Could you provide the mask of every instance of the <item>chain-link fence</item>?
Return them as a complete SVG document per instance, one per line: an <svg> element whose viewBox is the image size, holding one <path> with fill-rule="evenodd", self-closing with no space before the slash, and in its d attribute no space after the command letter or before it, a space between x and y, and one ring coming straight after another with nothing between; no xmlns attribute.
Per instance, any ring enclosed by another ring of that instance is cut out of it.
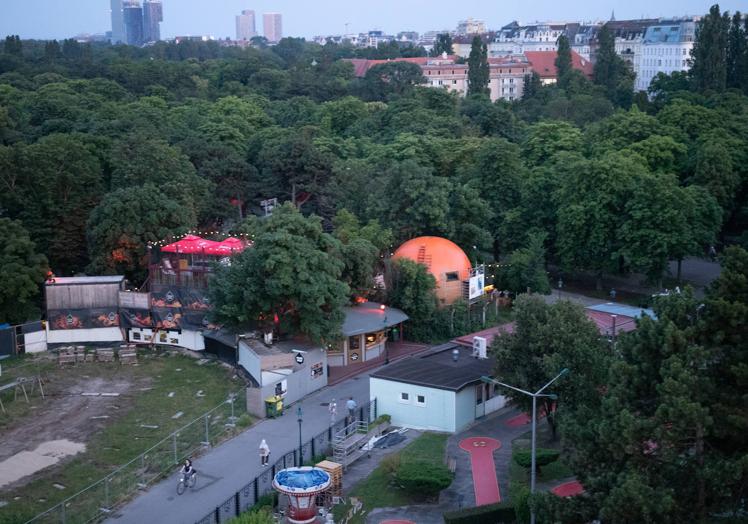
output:
<svg viewBox="0 0 748 524"><path fill-rule="evenodd" d="M233 430L237 418L246 411L246 395L240 392L231 395L222 403L171 434L131 461L112 472L102 479L33 518L26 524L80 524L94 521L109 514L114 508L126 501L137 491L146 487L170 472L184 459L192 456L199 450L214 444L226 433Z"/></svg>
<svg viewBox="0 0 748 524"><path fill-rule="evenodd" d="M290 467L299 466L312 463L314 458L323 455L331 455L333 441L335 434L346 429L347 419L337 421L337 422L302 445L300 454L298 448L284 454L270 467L203 517L195 524L220 524L228 521L255 505L261 497L273 491L272 481L277 471ZM368 403L358 408L357 419L372 423L377 417L377 402L374 398Z"/></svg>

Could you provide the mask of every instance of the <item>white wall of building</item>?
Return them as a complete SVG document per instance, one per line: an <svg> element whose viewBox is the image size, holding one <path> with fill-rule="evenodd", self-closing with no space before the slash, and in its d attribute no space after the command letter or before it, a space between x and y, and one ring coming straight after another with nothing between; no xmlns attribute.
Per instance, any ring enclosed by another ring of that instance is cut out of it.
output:
<svg viewBox="0 0 748 524"><path fill-rule="evenodd" d="M157 330L155 344L163 345L180 346L195 351L201 351L205 349L204 339L202 333L198 331L182 330L181 332L169 330ZM136 343L151 343L154 336L154 330L146 328L131 328L127 330L127 337L128 341Z"/></svg>
<svg viewBox="0 0 748 524"><path fill-rule="evenodd" d="M418 429L437 431L452 432L456 431L455 422L455 392L387 380L371 377L370 382L370 398L377 398L377 410L379 414L387 414L391 416L391 421L393 425Z"/></svg>
<svg viewBox="0 0 748 524"><path fill-rule="evenodd" d="M24 333L24 351L27 353L35 353L42 352L47 350L47 334L45 330L37 331L28 333Z"/></svg>
<svg viewBox="0 0 748 524"><path fill-rule="evenodd" d="M83 329L71 329L55 330L49 329L48 323L46 335L47 343L52 344L68 344L87 343L110 342L123 342L122 330L118 327Z"/></svg>

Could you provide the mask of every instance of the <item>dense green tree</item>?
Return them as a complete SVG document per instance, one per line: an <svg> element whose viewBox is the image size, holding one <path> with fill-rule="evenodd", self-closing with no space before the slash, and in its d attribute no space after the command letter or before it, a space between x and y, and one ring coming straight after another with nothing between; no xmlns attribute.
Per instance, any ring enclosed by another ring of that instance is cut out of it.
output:
<svg viewBox="0 0 748 524"><path fill-rule="evenodd" d="M693 181L707 188L711 194L715 197L720 205L727 213L734 208L734 201L735 193L740 183L739 177L734 168L733 160L727 147L718 141L706 141L699 145L696 151L696 163Z"/></svg>
<svg viewBox="0 0 748 524"><path fill-rule="evenodd" d="M489 95L489 78L490 72L488 60L487 44L483 42L480 36L476 35L472 40L471 49L467 62L468 66L468 95Z"/></svg>
<svg viewBox="0 0 748 524"><path fill-rule="evenodd" d="M542 86L541 80L537 72L533 71L533 72L524 76L524 86L522 99L527 100L535 98L539 93Z"/></svg>
<svg viewBox="0 0 748 524"><path fill-rule="evenodd" d="M431 323L437 307L437 301L435 293L436 281L424 265L415 262L408 259L396 259L390 263L387 276L387 299L390 306L400 309L409 316L408 337L414 340L431 340Z"/></svg>
<svg viewBox="0 0 748 524"><path fill-rule="evenodd" d="M720 13L719 5L715 4L710 8L709 13L701 18L697 24L694 45L691 51L691 65L690 74L697 90L702 91L710 90L723 91L726 85L727 71L727 55L728 33L730 22L729 13Z"/></svg>
<svg viewBox="0 0 748 524"><path fill-rule="evenodd" d="M728 34L726 62L726 87L748 90L748 33L744 24L743 15L737 10L733 15Z"/></svg>
<svg viewBox="0 0 748 524"><path fill-rule="evenodd" d="M448 55L452 55L453 51L453 41L451 35L448 33L439 33L437 37L431 52L431 56L436 57L440 56L445 53Z"/></svg>
<svg viewBox="0 0 748 524"><path fill-rule="evenodd" d="M344 316L342 308L348 301L349 287L339 280L345 266L340 259L341 243L332 236L324 232L319 217L305 217L289 202L274 210L272 215L260 223L253 248L246 250L236 258L230 267L219 268L210 284L210 294L216 319L234 325L258 324L268 331L283 329L306 335L315 342L329 343L340 338Z"/></svg>
<svg viewBox="0 0 748 524"><path fill-rule="evenodd" d="M29 320L38 309L36 305L38 300L41 285L45 278L48 270L47 262L44 256L37 253L35 245L20 222L11 220L7 218L0 218L0 286L0 323L18 324Z"/></svg>
<svg viewBox="0 0 748 524"><path fill-rule="evenodd" d="M7 191L0 197L0 201L8 210L11 217L20 219L41 252L47 255L52 269L59 275L69 275L82 270L87 262L86 245L86 222L91 211L97 204L103 193L102 167L94 142L83 135L71 134L56 134L48 136L29 146L20 145L16 148L14 165L8 167L13 171L2 177L7 184Z"/></svg>
<svg viewBox="0 0 748 524"><path fill-rule="evenodd" d="M416 86L425 82L421 68L417 64L395 61L376 65L367 71L361 85L361 91L364 98L368 100L382 101L388 100L391 96L400 96L410 92Z"/></svg>
<svg viewBox="0 0 748 524"><path fill-rule="evenodd" d="M557 55L555 61L556 72L558 85L564 89L568 84L569 78L569 74L572 70L572 65L571 50L568 38L564 35L561 35L557 42Z"/></svg>
<svg viewBox="0 0 748 524"><path fill-rule="evenodd" d="M142 283L147 274L149 252L147 248L148 243L160 241L183 234L196 225L195 214L150 182L141 186L118 189L106 195L95 209L91 213L88 224L88 237L91 260L90 271L94 273L113 274L123 274L136 283Z"/></svg>
<svg viewBox="0 0 748 524"><path fill-rule="evenodd" d="M545 250L544 246L545 234L536 233L529 236L527 246L515 250L511 253L506 261L506 266L502 269L500 277L501 288L516 293L530 292L548 294L551 290L548 275L545 266Z"/></svg>
<svg viewBox="0 0 748 524"><path fill-rule="evenodd" d="M606 23L597 34L598 45L594 68L594 82L604 87L608 98L615 103L625 108L630 107L633 97L633 85L634 77L632 72L624 60L615 52L615 37Z"/></svg>
<svg viewBox="0 0 748 524"><path fill-rule="evenodd" d="M582 152L583 138L581 131L575 126L565 122L553 122L540 122L527 128L523 145L523 156L530 165L542 165L552 159L556 154L564 151L571 152Z"/></svg>
<svg viewBox="0 0 748 524"><path fill-rule="evenodd" d="M19 56L22 55L23 45L19 36L20 35L9 35L5 37L4 46L4 53L11 55L15 55Z"/></svg>
<svg viewBox="0 0 748 524"><path fill-rule="evenodd" d="M559 395L557 413L562 415L566 413L586 412L590 399L599 397L598 389L605 381L609 358L596 326L586 318L582 307L567 301L548 306L539 296L522 295L514 302L515 324L511 333L502 333L493 340L490 353L496 358L496 370L494 375L498 380L528 391L535 392L566 368L570 370L569 374L557 381L547 392ZM555 401L547 397L538 398L538 416L544 415L555 434L556 428L556 418L552 410ZM500 392L508 397L521 409L528 412L532 409L532 398L506 388Z"/></svg>

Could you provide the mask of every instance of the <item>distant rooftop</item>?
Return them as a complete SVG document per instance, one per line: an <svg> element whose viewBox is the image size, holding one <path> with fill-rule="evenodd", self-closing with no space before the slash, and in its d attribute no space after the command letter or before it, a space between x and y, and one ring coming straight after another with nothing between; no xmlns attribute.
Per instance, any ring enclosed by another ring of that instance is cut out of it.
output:
<svg viewBox="0 0 748 524"><path fill-rule="evenodd" d="M116 275L114 276L90 276L68 277L54 277L53 279L46 281L46 286L63 285L76 285L99 284L110 284L124 282L124 276L120 275Z"/></svg>
<svg viewBox="0 0 748 524"><path fill-rule="evenodd" d="M409 318L405 313L398 309L387 306L384 310L380 309L381 304L372 302L364 302L364 303L353 306L343 308L345 314L345 318L342 329L343 335L348 336L358 335L382 330L385 328L394 326L405 321Z"/></svg>

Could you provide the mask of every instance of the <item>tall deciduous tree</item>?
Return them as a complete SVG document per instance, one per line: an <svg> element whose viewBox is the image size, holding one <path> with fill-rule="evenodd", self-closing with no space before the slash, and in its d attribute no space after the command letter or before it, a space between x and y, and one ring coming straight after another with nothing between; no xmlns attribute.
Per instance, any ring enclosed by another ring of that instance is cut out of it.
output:
<svg viewBox="0 0 748 524"><path fill-rule="evenodd" d="M746 30L748 23L743 20L744 16L738 10L733 15L728 35L727 53L726 60L727 64L726 81L726 87L731 88L744 89L748 90L748 33Z"/></svg>
<svg viewBox="0 0 748 524"><path fill-rule="evenodd" d="M141 186L119 189L107 194L91 213L88 224L88 236L91 259L90 270L95 273L114 274L124 274L131 280L137 283L143 282L147 272L148 258L147 243L161 241L183 233L196 225L195 215L178 201L173 199L152 183Z"/></svg>
<svg viewBox="0 0 748 524"><path fill-rule="evenodd" d="M728 32L730 24L730 20L728 12L721 15L719 5L715 4L710 9L708 14L700 19L696 28L695 42L691 52L691 66L690 73L696 88L700 91L712 90L723 91L726 85L727 71L727 54Z"/></svg>
<svg viewBox="0 0 748 524"><path fill-rule="evenodd" d="M522 293L528 291L544 294L550 293L550 285L545 265L545 249L543 244L546 234L535 233L530 235L526 247L519 248L511 253L507 261L507 267L502 271L501 278L502 288L517 293Z"/></svg>
<svg viewBox="0 0 748 524"><path fill-rule="evenodd" d="M431 56L436 57L440 56L445 52L448 56L452 54L453 41L451 35L448 33L442 33L438 34L433 49L432 47Z"/></svg>
<svg viewBox="0 0 748 524"><path fill-rule="evenodd" d="M568 76L572 69L572 63L571 50L568 38L564 35L561 35L557 42L557 54L555 62L558 86L565 87L568 81Z"/></svg>
<svg viewBox="0 0 748 524"><path fill-rule="evenodd" d="M216 319L233 325L260 324L268 331L282 327L307 336L317 342L330 342L339 338L344 318L342 308L348 301L349 287L339 280L345 266L340 259L341 243L332 236L324 232L319 217L304 217L291 203L286 203L260 224L252 247L234 259L230 267L219 268L211 281L210 293Z"/></svg>
<svg viewBox="0 0 748 524"><path fill-rule="evenodd" d="M626 63L615 51L615 37L606 23L597 34L598 46L593 73L595 83L604 87L608 98L613 102L628 109L633 99L633 74Z"/></svg>
<svg viewBox="0 0 748 524"><path fill-rule="evenodd" d="M416 340L430 340L432 335L430 327L437 305L437 301L435 293L436 282L425 266L407 259L398 259L391 262L388 273L387 295L389 304L393 307L403 310L409 317L409 336Z"/></svg>
<svg viewBox="0 0 748 524"><path fill-rule="evenodd" d="M495 377L505 383L534 393L554 377L564 368L568 368L570 373L554 384L549 392L559 394L558 409L560 413L584 409L590 399L598 397L597 388L603 384L607 373L607 353L596 326L586 318L581 307L567 301L548 306L539 296L523 295L515 302L515 324L511 333L502 333L493 340L490 353L496 357ZM556 422L552 407L555 401L547 397L539 398L538 415L544 415L555 434ZM501 391L523 410L529 412L532 407L532 399L526 395L507 389Z"/></svg>
<svg viewBox="0 0 748 524"><path fill-rule="evenodd" d="M40 287L45 278L48 268L46 259L43 255L37 254L35 245L20 222L11 220L7 218L0 218L0 323L18 324L28 320L37 308L35 303L39 295Z"/></svg>
<svg viewBox="0 0 748 524"><path fill-rule="evenodd" d="M471 49L468 59L468 95L489 95L489 70L487 46L483 41L480 36L476 35L472 40Z"/></svg>

